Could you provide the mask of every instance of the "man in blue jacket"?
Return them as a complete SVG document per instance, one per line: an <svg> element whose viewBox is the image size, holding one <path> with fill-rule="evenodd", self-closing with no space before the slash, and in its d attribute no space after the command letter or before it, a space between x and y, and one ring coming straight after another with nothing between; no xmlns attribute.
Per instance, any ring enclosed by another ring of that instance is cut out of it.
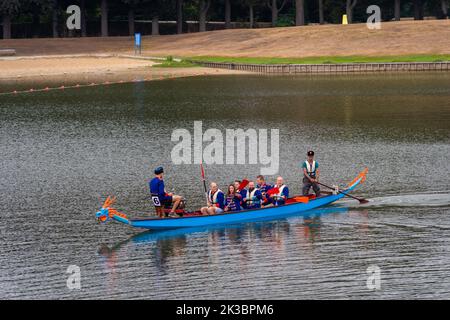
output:
<svg viewBox="0 0 450 320"><path fill-rule="evenodd" d="M263 175L258 175L256 179L257 184L257 188L261 191L262 197L262 206L264 206L270 203L270 200L267 195L266 195L269 190L273 188L273 186L269 184L267 184Z"/></svg>
<svg viewBox="0 0 450 320"><path fill-rule="evenodd" d="M182 197L171 193L166 193L163 177L164 172L163 167L159 167L154 170L155 177L150 181L149 185L153 203L157 209L158 214L162 217L163 207L167 204L172 204L172 208L168 216L172 217L176 216L175 211L182 199Z"/></svg>
<svg viewBox="0 0 450 320"><path fill-rule="evenodd" d="M247 195L246 196L243 201L246 205L245 209L250 209L259 208L261 207L262 199L262 195L261 191L257 188L255 188L255 183L252 181L250 181L248 187Z"/></svg>
<svg viewBox="0 0 450 320"><path fill-rule="evenodd" d="M274 188L278 188L278 193L274 193L270 195L271 203L272 204L276 206L280 205L284 205L286 201L289 197L289 191L288 187L284 184L284 179L280 176L279 176L276 181L276 186L275 184Z"/></svg>
<svg viewBox="0 0 450 320"><path fill-rule="evenodd" d="M210 190L207 195L208 197L208 202L207 207L200 208L203 215L209 215L220 214L224 212L224 204L225 198L224 194L218 187L217 183L213 182L211 182L210 186Z"/></svg>

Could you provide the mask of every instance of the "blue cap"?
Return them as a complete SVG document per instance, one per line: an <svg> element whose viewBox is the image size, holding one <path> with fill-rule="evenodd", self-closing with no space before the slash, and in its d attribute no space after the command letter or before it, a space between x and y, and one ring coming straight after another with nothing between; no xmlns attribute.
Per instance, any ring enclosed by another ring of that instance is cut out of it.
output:
<svg viewBox="0 0 450 320"><path fill-rule="evenodd" d="M154 171L154 172L156 175L160 174L164 172L163 167L157 167Z"/></svg>

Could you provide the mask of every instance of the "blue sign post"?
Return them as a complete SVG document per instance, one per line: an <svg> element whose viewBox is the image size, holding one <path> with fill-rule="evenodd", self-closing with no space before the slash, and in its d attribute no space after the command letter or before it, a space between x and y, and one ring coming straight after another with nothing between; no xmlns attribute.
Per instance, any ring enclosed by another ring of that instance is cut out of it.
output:
<svg viewBox="0 0 450 320"><path fill-rule="evenodd" d="M139 56L141 53L141 34L139 33L135 33L135 56L139 50Z"/></svg>

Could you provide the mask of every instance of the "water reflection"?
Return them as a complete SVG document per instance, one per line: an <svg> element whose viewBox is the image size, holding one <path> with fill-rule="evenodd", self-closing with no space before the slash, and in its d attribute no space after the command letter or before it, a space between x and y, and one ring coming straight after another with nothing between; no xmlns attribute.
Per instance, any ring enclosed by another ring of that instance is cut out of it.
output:
<svg viewBox="0 0 450 320"><path fill-rule="evenodd" d="M255 243L261 242L267 244L271 247L274 254L283 256L287 255L285 243L287 238L294 237L296 241L313 243L320 237L321 219L323 215L348 213L348 209L344 207L332 207L312 210L305 213L300 213L295 217L276 220L272 218L257 222L224 226L184 228L160 231L148 231L137 234L110 247L105 244L101 245L98 251L100 261L109 271L114 271L116 263L120 259L120 255L137 248L149 248L156 267L162 272L166 271L169 260L187 254L187 250L194 244L203 243L196 249L201 250L220 251L221 247L225 245L235 247L239 252L239 259L245 263L250 257L250 247Z"/></svg>

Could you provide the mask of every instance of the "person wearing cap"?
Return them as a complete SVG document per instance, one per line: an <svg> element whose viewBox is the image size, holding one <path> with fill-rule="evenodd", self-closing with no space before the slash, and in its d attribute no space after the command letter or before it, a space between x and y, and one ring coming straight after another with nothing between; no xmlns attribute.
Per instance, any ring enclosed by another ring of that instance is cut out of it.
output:
<svg viewBox="0 0 450 320"><path fill-rule="evenodd" d="M169 214L171 217L175 216L175 212L183 197L169 193L165 192L165 187L163 177L164 172L163 167L159 167L154 170L155 177L150 181L149 185L153 203L157 209L157 211L161 218L163 217L163 213L162 215L164 205L168 204L172 204L172 208Z"/></svg>
<svg viewBox="0 0 450 320"><path fill-rule="evenodd" d="M311 188L312 187L317 197L320 196L320 188L317 182L319 181L319 163L314 160L314 151L307 151L307 160L303 162L302 166L303 170L303 185L302 192L304 196L308 195Z"/></svg>

